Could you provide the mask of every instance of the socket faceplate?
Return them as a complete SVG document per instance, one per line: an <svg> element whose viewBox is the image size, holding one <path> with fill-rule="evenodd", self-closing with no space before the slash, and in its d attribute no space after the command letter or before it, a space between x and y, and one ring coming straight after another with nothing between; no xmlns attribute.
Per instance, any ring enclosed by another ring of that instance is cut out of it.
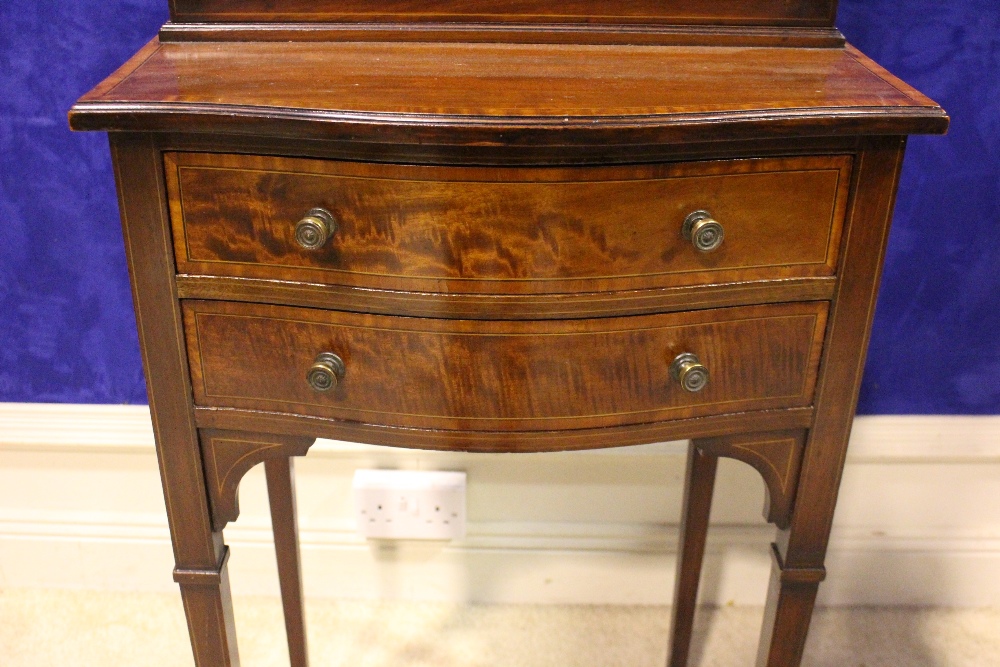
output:
<svg viewBox="0 0 1000 667"><path fill-rule="evenodd" d="M466 472L443 471L356 470L353 481L355 516L359 533L366 538L385 539L413 539L446 540L465 537L466 523Z"/></svg>

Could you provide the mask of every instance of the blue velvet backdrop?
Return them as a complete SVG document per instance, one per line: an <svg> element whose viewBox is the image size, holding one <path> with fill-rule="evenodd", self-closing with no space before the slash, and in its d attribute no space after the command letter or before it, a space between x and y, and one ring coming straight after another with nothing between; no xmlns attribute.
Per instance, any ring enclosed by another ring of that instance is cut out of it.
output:
<svg viewBox="0 0 1000 667"><path fill-rule="evenodd" d="M107 145L103 134L70 134L64 114L75 99L108 74L151 37L166 18L167 0L3 0L0 4L0 352L0 401L143 403L145 395ZM851 41L888 68L940 102L953 117L949 136L911 139L892 235L860 406L863 413L1000 413L1000 210L1000 4L995 0L841 0L838 24Z"/></svg>

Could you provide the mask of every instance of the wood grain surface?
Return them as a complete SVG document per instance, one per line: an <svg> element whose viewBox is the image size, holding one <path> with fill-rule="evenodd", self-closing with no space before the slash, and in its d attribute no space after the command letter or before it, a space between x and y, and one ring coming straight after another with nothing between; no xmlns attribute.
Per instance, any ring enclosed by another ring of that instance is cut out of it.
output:
<svg viewBox="0 0 1000 667"><path fill-rule="evenodd" d="M226 562L228 553L221 531L213 528L198 433L195 425L180 303L175 293L169 222L163 185L162 158L151 137L115 133L110 143L118 190L125 247L131 281L156 448L175 563L174 577L180 586L197 667L238 666L239 658Z"/></svg>
<svg viewBox="0 0 1000 667"><path fill-rule="evenodd" d="M194 414L199 426L207 428L243 428L266 432L276 432L403 448L488 453L516 453L582 450L645 444L700 437L710 437L735 432L789 428L807 428L812 422L813 409L809 407L722 414L622 426L540 431L493 431L430 429L390 426L306 415L235 408L195 407Z"/></svg>
<svg viewBox="0 0 1000 667"><path fill-rule="evenodd" d="M816 136L784 138L755 137L721 142L709 140L674 143L654 143L638 145L623 143L596 145L548 142L528 145L435 143L431 144L365 142L328 136L324 141L286 136L248 136L244 134L212 134L175 132L153 134L153 140L164 153L177 152L221 153L265 156L282 156L397 165L525 167L594 167L756 158L832 155L854 155L859 151L863 136Z"/></svg>
<svg viewBox="0 0 1000 667"><path fill-rule="evenodd" d="M776 524L780 528L787 528L797 489L798 476L806 435L801 429L779 432L740 434L698 439L694 442L700 451L718 457L725 457L743 461L758 471L764 480L767 491L763 515L768 522Z"/></svg>
<svg viewBox="0 0 1000 667"><path fill-rule="evenodd" d="M242 479L249 470L260 463L277 458L286 460L292 456L304 456L314 442L315 438L284 436L273 434L201 429L199 434L203 455L206 481L213 526L218 531L222 531L229 522L236 521L239 515L239 486Z"/></svg>
<svg viewBox="0 0 1000 667"><path fill-rule="evenodd" d="M774 552L775 559L756 666L761 667L780 667L800 664L826 552L856 404L860 387L892 212L906 145L906 137L886 137L868 139L856 161L852 202L845 231L837 289L831 308L820 379L817 384L815 422L809 433L800 469L797 494L789 527L778 532Z"/></svg>
<svg viewBox="0 0 1000 667"><path fill-rule="evenodd" d="M944 132L949 119L937 104L884 71L853 49L793 49L725 47L326 42L222 42L154 43L115 75L116 85L85 95L69 113L73 129L181 131L205 133L233 133L380 143L525 146L566 145L651 145L663 143L773 137L924 132Z"/></svg>
<svg viewBox="0 0 1000 667"><path fill-rule="evenodd" d="M850 156L833 156L715 161L628 167L580 168L462 168L386 165L211 153L167 153L165 159L177 265L181 273L247 277L430 292L541 293L646 288L832 275L849 185ZM718 250L703 254L681 236L682 223L689 212L706 209L725 226L725 240ZM329 242L319 250L303 250L294 240L295 223L315 205L330 210L339 227Z"/></svg>
<svg viewBox="0 0 1000 667"><path fill-rule="evenodd" d="M623 318L535 322L453 321L354 314L251 304L191 301L183 303L196 405L267 410L399 426L506 431L601 427L732 412L810 405L824 329L827 304L821 302L739 308ZM708 387L699 393L684 392L670 377L669 365L677 354L687 351L696 353L712 374ZM332 392L314 392L305 381L305 373L320 352L334 352L343 358L347 370L343 381Z"/></svg>
<svg viewBox="0 0 1000 667"><path fill-rule="evenodd" d="M682 506L673 603L671 607L671 620L668 640L667 667L689 667L689 656L699 588L717 470L718 457L704 452L697 447L696 440L688 443L688 450Z"/></svg>
<svg viewBox="0 0 1000 667"><path fill-rule="evenodd" d="M304 598L297 515L294 467L294 459L290 458L269 459L264 462L282 602L282 606L291 667L308 667L308 653L305 620Z"/></svg>
<svg viewBox="0 0 1000 667"><path fill-rule="evenodd" d="M732 25L697 23L674 24L660 23L637 23L531 22L493 21L489 22L420 20L387 21L382 18L340 22L270 22L263 18L237 22L222 16L222 20L190 23L170 21L161 27L158 38L164 42L205 41L298 41L449 42L468 43L587 44L792 47L813 48L841 48L846 44L843 34L834 27L814 27L806 25Z"/></svg>
<svg viewBox="0 0 1000 667"><path fill-rule="evenodd" d="M739 24L778 24L832 25L837 0L562 0L558 3L547 0L446 0L430 3L411 0L381 0L377 4L367 0L171 0L173 20L193 22L230 21L430 21L526 22L539 21L590 23L688 23L697 22Z"/></svg>
<svg viewBox="0 0 1000 667"><path fill-rule="evenodd" d="M380 290L364 287L351 287L236 277L228 278L205 276L179 275L176 279L178 295L182 298L239 301L299 306L357 312L452 319L529 320L633 315L780 302L830 300L835 288L835 277L751 281L742 283L698 285L656 289L526 295L466 294Z"/></svg>

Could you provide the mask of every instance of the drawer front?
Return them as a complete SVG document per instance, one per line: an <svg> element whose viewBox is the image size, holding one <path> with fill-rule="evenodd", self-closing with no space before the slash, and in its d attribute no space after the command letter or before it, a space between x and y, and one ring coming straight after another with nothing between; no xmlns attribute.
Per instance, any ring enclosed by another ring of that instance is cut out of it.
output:
<svg viewBox="0 0 1000 667"><path fill-rule="evenodd" d="M587 292L833 275L848 192L851 159L845 155L712 161L623 167L529 168L434 167L360 164L335 161L202 153L167 153L165 162L178 272L185 274L247 277L421 292L510 294ZM686 217L704 209L723 225L725 239L716 250L701 253L681 233ZM296 244L296 224L315 206L330 211L337 227L323 247L309 251Z"/></svg>
<svg viewBox="0 0 1000 667"><path fill-rule="evenodd" d="M375 424L421 428L522 431L609 426L771 408L807 406L811 403L827 310L826 302L744 307L670 314L581 320L527 322L458 320L453 321L363 314L230 302L184 301L183 310L195 400L198 406L229 407L301 414ZM709 370L708 386L697 392L684 391L668 370L672 361L683 352L694 353ZM346 372L333 390L315 391L305 378L317 357L325 351L340 356Z"/></svg>

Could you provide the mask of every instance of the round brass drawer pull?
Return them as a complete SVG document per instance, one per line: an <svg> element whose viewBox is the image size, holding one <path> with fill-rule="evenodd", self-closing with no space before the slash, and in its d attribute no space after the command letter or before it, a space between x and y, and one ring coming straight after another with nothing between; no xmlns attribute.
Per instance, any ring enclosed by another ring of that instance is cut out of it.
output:
<svg viewBox="0 0 1000 667"><path fill-rule="evenodd" d="M325 392L334 389L343 380L346 370L343 360L336 353L324 352L318 355L306 375L306 379L311 388L318 392Z"/></svg>
<svg viewBox="0 0 1000 667"><path fill-rule="evenodd" d="M336 231L337 225L331 213L325 209L317 207L310 210L305 215L295 226L295 239L299 246L308 250L315 250L323 247Z"/></svg>
<svg viewBox="0 0 1000 667"><path fill-rule="evenodd" d="M698 392L705 388L709 379L709 373L707 367L701 363L695 354L686 352L678 355L670 365L671 376L678 382L685 391L692 392Z"/></svg>
<svg viewBox="0 0 1000 667"><path fill-rule="evenodd" d="M702 210L690 213L686 218L682 227L682 234L699 252L711 252L720 247L724 239L724 230L722 224L712 218L709 212Z"/></svg>

